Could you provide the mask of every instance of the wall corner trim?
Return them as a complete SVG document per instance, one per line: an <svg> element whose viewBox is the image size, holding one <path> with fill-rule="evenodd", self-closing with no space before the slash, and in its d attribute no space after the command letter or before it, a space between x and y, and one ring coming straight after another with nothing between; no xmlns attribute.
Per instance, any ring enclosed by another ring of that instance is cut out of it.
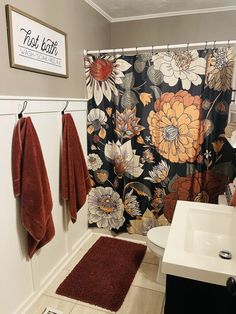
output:
<svg viewBox="0 0 236 314"><path fill-rule="evenodd" d="M110 22L113 22L113 20L109 14L108 14L97 5L91 0L85 0L85 2L91 6L93 8L104 17Z"/></svg>
<svg viewBox="0 0 236 314"><path fill-rule="evenodd" d="M212 13L230 11L235 11L236 9L236 5L231 6L227 6L208 8L199 9L187 10L177 11L158 13L142 15L134 16L129 16L117 18L113 18L96 4L91 0L84 0L99 13L107 19L110 23L124 22L140 20L158 18L175 16L188 15L197 14Z"/></svg>

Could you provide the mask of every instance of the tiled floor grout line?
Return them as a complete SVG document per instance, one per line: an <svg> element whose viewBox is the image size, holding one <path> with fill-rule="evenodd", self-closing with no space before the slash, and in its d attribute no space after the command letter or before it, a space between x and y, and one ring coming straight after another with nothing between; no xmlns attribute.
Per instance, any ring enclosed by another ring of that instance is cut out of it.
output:
<svg viewBox="0 0 236 314"><path fill-rule="evenodd" d="M142 263L140 265L143 263L148 264L154 265L158 266L158 264L150 262L142 261Z"/></svg>
<svg viewBox="0 0 236 314"><path fill-rule="evenodd" d="M43 295L42 293L42 295L55 299L59 301L67 302L68 303L72 303L73 305L73 307L70 313L73 311L74 307L78 306L77 305L81 306L85 308L95 309L95 305L93 305L89 303L82 303L82 301L77 300L69 298L68 299L70 300L66 300L62 298L50 295L44 293ZM102 308L98 307L98 309L96 309L104 313L109 314L110 314L110 312L104 311ZM113 313L115 313L114 311ZM71 300L73 301L70 301Z"/></svg>
<svg viewBox="0 0 236 314"><path fill-rule="evenodd" d="M79 300L73 299L66 297L70 300L65 300L62 295L62 297L58 296L57 298L57 296L53 296L45 293L41 294L44 295L48 297L53 298L57 300L66 302L71 303L75 304L74 305L73 308L77 305L79 305L83 307L88 307L92 309L96 308L94 307L96 306L89 303L84 302ZM103 312L104 313L110 314L109 313L111 312L106 312L110 310L105 311L100 307L98 307L98 310ZM114 311L113 313L115 313ZM73 301L70 301L71 300Z"/></svg>
<svg viewBox="0 0 236 314"><path fill-rule="evenodd" d="M74 305L69 313L72 313L77 304L74 304Z"/></svg>
<svg viewBox="0 0 236 314"><path fill-rule="evenodd" d="M97 307L96 309L96 305L93 305L89 303L85 303L85 302L81 304L82 303L78 303L83 301L79 301L78 300L77 305L87 308L90 307L88 308L98 310L100 311L107 314L111 314L110 313L114 314L117 312L112 312L107 309L103 309L103 308L97 306Z"/></svg>
<svg viewBox="0 0 236 314"><path fill-rule="evenodd" d="M131 284L131 286L144 289L154 291L165 295L165 292L155 289L145 287L136 285L135 284Z"/></svg>
<svg viewBox="0 0 236 314"><path fill-rule="evenodd" d="M112 312L107 309L94 305L89 303L83 302L79 300L77 301L77 305L79 305L83 307L88 307L92 309L96 309L97 307L97 310L102 311L104 313L108 314L113 313L113 314L116 312Z"/></svg>
<svg viewBox="0 0 236 314"><path fill-rule="evenodd" d="M72 303L76 305L77 304L77 300L69 298L68 298L69 300L64 299L62 295L62 297L58 296L57 298L57 296L53 296L46 293L44 293L43 292L42 297L43 295L48 297L53 298L60 301L68 302ZM73 301L70 301L71 300Z"/></svg>

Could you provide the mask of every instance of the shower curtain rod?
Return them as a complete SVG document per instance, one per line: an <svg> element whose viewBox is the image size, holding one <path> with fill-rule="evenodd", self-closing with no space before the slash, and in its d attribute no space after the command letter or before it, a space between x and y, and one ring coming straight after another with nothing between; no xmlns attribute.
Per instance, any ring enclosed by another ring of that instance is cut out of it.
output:
<svg viewBox="0 0 236 314"><path fill-rule="evenodd" d="M236 44L236 40L228 40L226 41L208 41L196 43L176 44L170 44L155 46L140 47L126 48L116 48L108 49L88 50L84 49L84 55L91 54L109 53L122 52L136 52L136 53L140 51L152 51L157 50L181 48L198 47L202 46L206 47L211 46L215 47L217 45L227 45Z"/></svg>

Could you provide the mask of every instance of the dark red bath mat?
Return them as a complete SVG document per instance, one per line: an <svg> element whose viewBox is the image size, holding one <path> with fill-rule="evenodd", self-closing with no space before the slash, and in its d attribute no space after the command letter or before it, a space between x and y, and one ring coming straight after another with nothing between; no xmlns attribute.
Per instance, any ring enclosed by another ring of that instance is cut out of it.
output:
<svg viewBox="0 0 236 314"><path fill-rule="evenodd" d="M64 296L92 304L113 311L117 311L121 306L143 258L146 250L146 246L122 240L106 237L100 237L66 278L60 285L56 291L56 293Z"/></svg>

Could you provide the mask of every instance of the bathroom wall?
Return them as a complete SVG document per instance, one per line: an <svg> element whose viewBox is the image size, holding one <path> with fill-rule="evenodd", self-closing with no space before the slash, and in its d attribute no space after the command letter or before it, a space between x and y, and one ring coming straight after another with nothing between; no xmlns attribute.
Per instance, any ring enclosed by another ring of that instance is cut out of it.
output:
<svg viewBox="0 0 236 314"><path fill-rule="evenodd" d="M61 203L59 190L59 165L61 130L61 112L66 100L70 100L68 110L72 112L80 136L85 156L87 151L86 132L87 109L83 62L83 49L110 47L110 23L83 0L35 0L31 1L23 0L0 0L0 131L0 149L1 153L0 172L0 202L1 206L0 215L0 250L1 254L0 285L1 296L0 313L11 314L23 314L28 307L76 252L92 232L88 230L87 221L87 202L78 213L78 221L73 225L69 220L66 210ZM20 221L18 204L13 194L11 170L11 143L14 126L17 121L17 114L21 108L24 100L28 100L28 106L25 114L31 116L40 140L48 173L53 199L53 216L56 234L52 241L35 254L30 262L27 258L26 234ZM69 78L67 79L11 68L9 62L5 7L7 3L67 33L68 41Z"/></svg>
<svg viewBox="0 0 236 314"><path fill-rule="evenodd" d="M15 313L20 314L25 313L24 309L28 306L49 283L63 266L76 252L88 237L91 231L88 231L87 220L87 203L82 207L78 213L78 218L76 223L72 224L69 219L66 210L61 203L60 195L59 172L60 142L62 125L61 122L61 111L65 105L65 101L47 98L41 99L29 99L25 115L31 117L39 137L48 174L53 200L53 218L55 226L55 237L45 246L36 253L31 260L27 260L27 249L26 234L21 224L18 203L13 194L11 170L11 143L14 126L17 121L17 117L16 113L19 112L19 104L23 103L24 99L17 98L13 99L8 98L4 99L0 95L0 149L1 153L0 172L0 202L1 206L0 215L0 250L1 254L0 283L1 298L0 307L0 313L9 314ZM72 114L74 118L85 155L87 149L86 134L87 106L86 102L74 99L69 102L68 109Z"/></svg>
<svg viewBox="0 0 236 314"><path fill-rule="evenodd" d="M101 48L110 46L110 23L92 8L84 0L35 0L31 1L25 0L0 0L0 83L0 95L19 95L51 97L71 97L82 98L86 97L84 80L83 59L83 49L88 48ZM8 48L6 27L5 8L5 4L9 4L67 33L68 37L69 78L66 79L12 68L9 65Z"/></svg>
<svg viewBox="0 0 236 314"><path fill-rule="evenodd" d="M111 47L126 47L147 46L154 45L192 42L221 40L236 39L235 28L236 30L236 11L226 11L228 12L223 12L199 14L149 19L145 20L111 23Z"/></svg>

